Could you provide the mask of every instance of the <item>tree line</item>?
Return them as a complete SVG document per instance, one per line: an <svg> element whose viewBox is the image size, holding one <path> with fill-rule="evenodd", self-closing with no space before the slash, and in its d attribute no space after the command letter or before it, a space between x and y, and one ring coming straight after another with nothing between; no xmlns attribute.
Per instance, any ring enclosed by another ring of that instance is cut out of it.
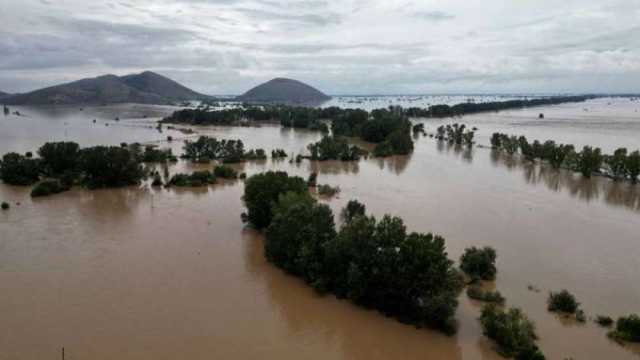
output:
<svg viewBox="0 0 640 360"><path fill-rule="evenodd" d="M217 138L205 136L201 136L195 141L185 140L183 148L184 152L181 157L187 159L197 162L207 163L213 160L220 160L225 163L236 163L248 160L263 160L268 158L264 149L253 149L246 151L242 140L236 139L224 139L218 140Z"/></svg>
<svg viewBox="0 0 640 360"><path fill-rule="evenodd" d="M494 133L491 138L491 144L494 149L505 151L510 154L516 154L519 150L525 159L532 161L537 159L547 161L555 168L566 168L579 173L588 178L595 174L603 174L611 177L616 180L629 180L636 183L640 174L640 151L628 152L627 148L619 148L611 155L603 154L600 148L588 146L584 146L580 152L576 152L574 145L558 144L551 140L547 140L543 143L537 140L530 143L524 136L511 136L500 133Z"/></svg>

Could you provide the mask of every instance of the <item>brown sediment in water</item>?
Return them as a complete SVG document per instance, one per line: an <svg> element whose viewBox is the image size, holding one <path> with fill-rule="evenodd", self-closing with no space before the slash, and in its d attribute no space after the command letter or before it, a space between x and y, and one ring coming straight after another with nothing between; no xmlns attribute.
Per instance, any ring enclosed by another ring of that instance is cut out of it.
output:
<svg viewBox="0 0 640 360"><path fill-rule="evenodd" d="M197 189L155 189L133 187L121 189L89 191L79 189L42 199L30 199L30 189L0 184L0 200L22 203L0 214L0 311L3 315L0 348L9 358L36 359L58 355L63 345L68 358L116 359L222 358L309 359L499 359L477 322L481 305L461 295L457 318L460 322L460 332L452 338L427 329L416 329L330 296L320 296L301 281L268 264L263 255L261 236L241 224L243 182L227 181ZM232 165L249 175L270 169L281 169L305 178L312 172L319 173L318 182L342 188L339 196L327 202L336 214L351 199L359 199L376 217L388 212L403 218L410 231L435 232L446 237L448 253L456 260L466 247L491 245L497 249L499 273L494 286L507 298L507 306L521 307L537 324L541 348L549 359L579 358L635 359L640 352L636 346L620 346L607 338L605 330L590 322L584 325L563 323L545 309L548 291L566 288L575 294L589 316L597 314L620 315L639 312L640 286L636 280L640 266L638 188L599 177L589 180L539 164L523 163L513 158L493 156L491 150L448 147L426 138L419 138L413 156L363 160L358 162L263 161ZM284 148L288 154L303 152L307 144L320 138L318 133L265 126L258 128L203 128L201 133L224 138L241 138L250 148ZM2 145L36 149L42 142L39 135L4 141ZM100 127L100 133L117 144L130 128ZM181 161L169 167L171 174L213 167ZM148 129L140 142L167 138ZM181 142L164 143L180 154ZM541 292L528 291L527 284L534 284ZM544 110L549 120L554 112Z"/></svg>

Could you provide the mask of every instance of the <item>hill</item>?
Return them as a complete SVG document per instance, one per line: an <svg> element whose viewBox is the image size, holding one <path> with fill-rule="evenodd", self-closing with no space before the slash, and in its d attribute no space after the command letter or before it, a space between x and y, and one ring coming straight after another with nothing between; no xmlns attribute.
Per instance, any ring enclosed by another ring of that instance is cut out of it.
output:
<svg viewBox="0 0 640 360"><path fill-rule="evenodd" d="M276 78L253 88L242 95L237 97L238 101L253 102L284 103L287 104L307 104L320 103L330 99L330 97L318 90L302 82L296 80L284 78Z"/></svg>
<svg viewBox="0 0 640 360"><path fill-rule="evenodd" d="M14 95L4 99L7 104L20 105L37 105L52 104L67 105L90 104L134 103L157 104L167 104L177 101L208 98L207 96L197 93L179 84L172 80L151 72L143 72L145 73L124 76L106 75L93 78L89 78L46 88L27 93Z"/></svg>
<svg viewBox="0 0 640 360"><path fill-rule="evenodd" d="M11 94L0 91L0 98L2 98L10 96Z"/></svg>

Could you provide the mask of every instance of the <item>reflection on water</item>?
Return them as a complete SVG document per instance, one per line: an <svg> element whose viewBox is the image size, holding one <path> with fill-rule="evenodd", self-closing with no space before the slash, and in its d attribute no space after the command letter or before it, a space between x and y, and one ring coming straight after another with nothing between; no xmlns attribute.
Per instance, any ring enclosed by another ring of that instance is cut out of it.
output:
<svg viewBox="0 0 640 360"><path fill-rule="evenodd" d="M563 169L554 169L549 163L537 161L533 162L528 161L517 155L510 155L501 151L491 150L491 162L497 166L503 166L511 170L516 169L522 171L525 181L532 185L544 184L548 189L558 192L565 192L578 199L587 202L602 198L607 204L624 207L636 211L640 210L640 185L624 181L620 182L603 177L597 176L588 179L574 172Z"/></svg>

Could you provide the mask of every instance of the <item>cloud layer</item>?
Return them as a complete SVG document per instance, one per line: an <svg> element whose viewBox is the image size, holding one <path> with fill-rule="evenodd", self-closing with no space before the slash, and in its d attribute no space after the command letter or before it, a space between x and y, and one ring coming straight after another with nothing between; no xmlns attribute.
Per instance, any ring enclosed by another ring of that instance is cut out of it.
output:
<svg viewBox="0 0 640 360"><path fill-rule="evenodd" d="M507 2L495 0L412 1L364 0L211 0L126 0L99 2L80 0L5 0L0 15L0 91L20 92L85 77L111 73L119 75L144 70L155 70L199 91L212 94L239 94L258 83L280 75L308 82L331 94L471 93L520 92L640 92L640 0L609 1L587 0L526 0Z"/></svg>

